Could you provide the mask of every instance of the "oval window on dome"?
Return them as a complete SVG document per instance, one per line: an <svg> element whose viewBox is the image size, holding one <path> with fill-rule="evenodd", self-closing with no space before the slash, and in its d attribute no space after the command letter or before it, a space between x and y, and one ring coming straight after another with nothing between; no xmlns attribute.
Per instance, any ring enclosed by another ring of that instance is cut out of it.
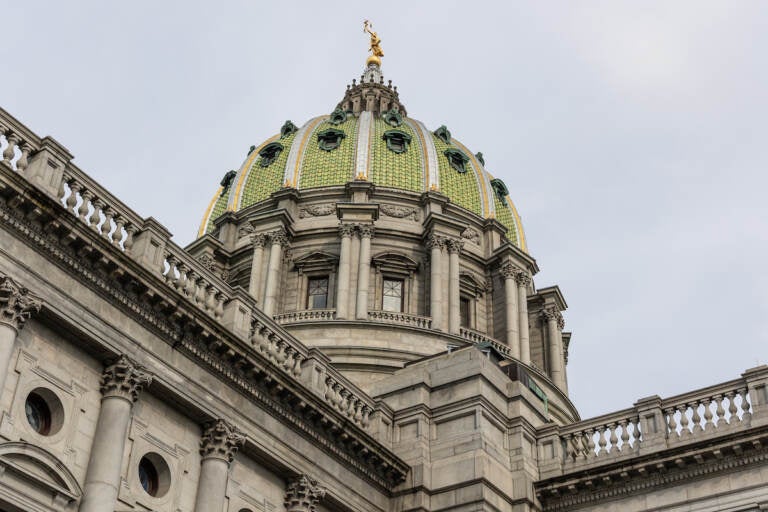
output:
<svg viewBox="0 0 768 512"><path fill-rule="evenodd" d="M267 167L272 164L283 150L283 145L277 142L273 142L263 147L259 152L260 160L260 167Z"/></svg>
<svg viewBox="0 0 768 512"><path fill-rule="evenodd" d="M339 130L331 128L318 133L317 136L319 148L326 151L331 151L339 147L342 140L346 137L345 133Z"/></svg>
<svg viewBox="0 0 768 512"><path fill-rule="evenodd" d="M411 141L412 140L410 135L400 130L389 130L384 133L382 138L386 141L387 147L389 150L399 154L406 152Z"/></svg>

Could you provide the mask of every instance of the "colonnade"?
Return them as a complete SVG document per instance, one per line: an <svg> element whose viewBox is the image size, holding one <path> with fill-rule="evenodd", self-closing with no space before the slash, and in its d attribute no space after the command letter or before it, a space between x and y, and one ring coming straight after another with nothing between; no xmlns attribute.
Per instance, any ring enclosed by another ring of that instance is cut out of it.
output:
<svg viewBox="0 0 768 512"><path fill-rule="evenodd" d="M341 242L338 268L336 298L336 317L340 319L367 319L368 313L368 298L370 282L371 245L375 227L370 224L363 224L341 223L339 227L339 235ZM350 287L353 255L355 244L358 250L357 283L355 295ZM353 244L356 234L359 238L359 243Z"/></svg>
<svg viewBox="0 0 768 512"><path fill-rule="evenodd" d="M531 279L528 273L508 262L499 269L504 280L506 329L506 339L513 356L526 364L531 364L527 294Z"/></svg>
<svg viewBox="0 0 768 512"><path fill-rule="evenodd" d="M252 242L254 250L253 254L249 289L252 295L261 301L261 308L267 315L272 316L276 312L277 300L279 293L284 253L288 246L288 237L285 228L280 228L272 232L253 235ZM265 248L269 248L267 255L267 270L265 280L262 284L262 272L265 254Z"/></svg>

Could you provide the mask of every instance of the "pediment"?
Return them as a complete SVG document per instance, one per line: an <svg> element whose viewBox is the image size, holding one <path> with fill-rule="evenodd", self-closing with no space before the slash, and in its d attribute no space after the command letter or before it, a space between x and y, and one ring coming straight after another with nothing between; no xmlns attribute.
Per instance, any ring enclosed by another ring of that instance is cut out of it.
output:
<svg viewBox="0 0 768 512"><path fill-rule="evenodd" d="M315 270L332 270L336 268L338 264L338 256L336 255L320 251L315 251L294 259L294 267L301 272L305 272Z"/></svg>
<svg viewBox="0 0 768 512"><path fill-rule="evenodd" d="M68 501L77 500L83 494L75 477L60 460L42 448L23 442L11 442L0 445L0 462L5 468L5 472L9 472L37 487L64 497Z"/></svg>
<svg viewBox="0 0 768 512"><path fill-rule="evenodd" d="M389 251L375 255L372 259L372 264L379 270L409 273L416 271L419 265L416 261L401 253Z"/></svg>

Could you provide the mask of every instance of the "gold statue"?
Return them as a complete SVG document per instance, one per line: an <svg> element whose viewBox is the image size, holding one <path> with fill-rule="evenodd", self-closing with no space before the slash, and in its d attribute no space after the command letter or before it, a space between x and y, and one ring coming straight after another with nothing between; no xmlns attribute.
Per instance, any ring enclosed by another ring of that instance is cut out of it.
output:
<svg viewBox="0 0 768 512"><path fill-rule="evenodd" d="M381 41L376 32L372 30L372 25L368 20L364 20L364 32L367 32L370 36L370 46L369 51L373 54L367 58L366 64L368 65L372 64L381 65L381 59L384 55L380 45Z"/></svg>

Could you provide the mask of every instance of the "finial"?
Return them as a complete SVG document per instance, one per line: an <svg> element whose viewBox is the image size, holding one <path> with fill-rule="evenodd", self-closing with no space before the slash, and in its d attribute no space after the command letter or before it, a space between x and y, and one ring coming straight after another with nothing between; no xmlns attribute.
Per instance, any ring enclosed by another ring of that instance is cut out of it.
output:
<svg viewBox="0 0 768 512"><path fill-rule="evenodd" d="M381 66L381 59L384 55L380 45L381 41L376 32L372 30L372 25L369 20L364 20L364 32L367 32L370 36L370 45L369 50L372 54L366 61L366 66L373 64L377 66Z"/></svg>

